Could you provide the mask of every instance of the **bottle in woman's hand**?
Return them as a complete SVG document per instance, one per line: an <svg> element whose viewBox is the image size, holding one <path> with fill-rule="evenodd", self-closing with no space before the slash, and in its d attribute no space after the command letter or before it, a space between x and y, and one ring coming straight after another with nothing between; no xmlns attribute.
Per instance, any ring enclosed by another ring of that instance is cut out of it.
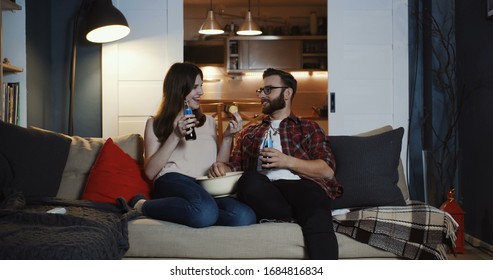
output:
<svg viewBox="0 0 493 280"><path fill-rule="evenodd" d="M193 127L189 129L190 132L185 135L185 139L188 141L189 140L196 140L196 135L194 127ZM193 114L192 110L189 106L187 101L185 101L185 105L184 114L187 115Z"/></svg>

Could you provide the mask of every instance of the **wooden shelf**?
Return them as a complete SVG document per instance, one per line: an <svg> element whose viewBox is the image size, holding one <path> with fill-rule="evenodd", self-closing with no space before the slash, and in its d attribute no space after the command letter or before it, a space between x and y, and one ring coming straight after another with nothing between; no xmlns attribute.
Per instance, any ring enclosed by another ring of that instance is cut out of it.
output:
<svg viewBox="0 0 493 280"><path fill-rule="evenodd" d="M327 56L327 53L302 53L302 56L305 57L318 57Z"/></svg>
<svg viewBox="0 0 493 280"><path fill-rule="evenodd" d="M21 10L22 8L21 6L9 0L2 0L2 10Z"/></svg>
<svg viewBox="0 0 493 280"><path fill-rule="evenodd" d="M258 36L233 36L226 38L229 40L240 40L238 41L247 40L326 40L328 36L324 35L298 35L292 36L264 35L260 35Z"/></svg>
<svg viewBox="0 0 493 280"><path fill-rule="evenodd" d="M2 63L2 68L4 72L23 72L23 68L16 66L8 64Z"/></svg>

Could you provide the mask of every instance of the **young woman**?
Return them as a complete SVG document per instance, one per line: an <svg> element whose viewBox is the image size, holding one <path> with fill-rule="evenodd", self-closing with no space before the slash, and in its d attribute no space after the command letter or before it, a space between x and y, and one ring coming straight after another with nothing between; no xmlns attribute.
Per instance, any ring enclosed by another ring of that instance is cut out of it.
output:
<svg viewBox="0 0 493 280"><path fill-rule="evenodd" d="M215 225L238 226L251 224L256 222L256 216L252 209L232 197L214 198L201 187L196 181L196 177L207 175L209 167L218 160L228 161L233 135L242 128L242 120L237 112L224 132L222 144L217 154L217 132L214 118L203 114L200 109L200 99L203 94L202 87L203 74L199 67L190 63L175 63L169 70L165 78L163 88L163 97L160 108L156 115L147 120L144 137L145 143L145 172L149 179L154 180L154 188L151 200L145 200L142 195L138 195L129 201L129 205L140 211L148 217L182 224L197 228ZM191 133L193 128L196 135L196 140L186 140L185 136ZM193 110L192 114L184 114L185 104Z"/></svg>

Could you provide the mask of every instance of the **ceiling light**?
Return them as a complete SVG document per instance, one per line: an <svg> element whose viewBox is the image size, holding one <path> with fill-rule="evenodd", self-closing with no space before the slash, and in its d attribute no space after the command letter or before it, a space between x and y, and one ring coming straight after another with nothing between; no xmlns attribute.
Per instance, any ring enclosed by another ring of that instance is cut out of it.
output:
<svg viewBox="0 0 493 280"><path fill-rule="evenodd" d="M259 27L253 20L251 14L250 4L250 0L249 0L248 5L248 11L246 14L245 20L238 31L237 32L238 35L258 35L262 34L262 32Z"/></svg>
<svg viewBox="0 0 493 280"><path fill-rule="evenodd" d="M225 32L224 31L216 20L215 21L214 14L212 8L212 0L210 2L210 9L208 13L207 17L202 25L199 30L200 35L201 34L212 35L222 34Z"/></svg>

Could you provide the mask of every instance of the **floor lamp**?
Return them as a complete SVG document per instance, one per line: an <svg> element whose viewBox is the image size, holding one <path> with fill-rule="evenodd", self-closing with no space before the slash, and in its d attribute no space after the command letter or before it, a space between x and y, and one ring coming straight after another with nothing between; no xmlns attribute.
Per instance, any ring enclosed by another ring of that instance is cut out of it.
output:
<svg viewBox="0 0 493 280"><path fill-rule="evenodd" d="M70 87L69 110L68 133L72 137L74 130L73 116L75 88L76 58L77 50L77 44L81 19L86 16L86 26L87 28L86 39L91 42L98 43L105 43L118 40L128 35L130 31L127 20L121 12L115 7L113 5L111 0L83 0L74 21L72 39L72 52L69 87Z"/></svg>

